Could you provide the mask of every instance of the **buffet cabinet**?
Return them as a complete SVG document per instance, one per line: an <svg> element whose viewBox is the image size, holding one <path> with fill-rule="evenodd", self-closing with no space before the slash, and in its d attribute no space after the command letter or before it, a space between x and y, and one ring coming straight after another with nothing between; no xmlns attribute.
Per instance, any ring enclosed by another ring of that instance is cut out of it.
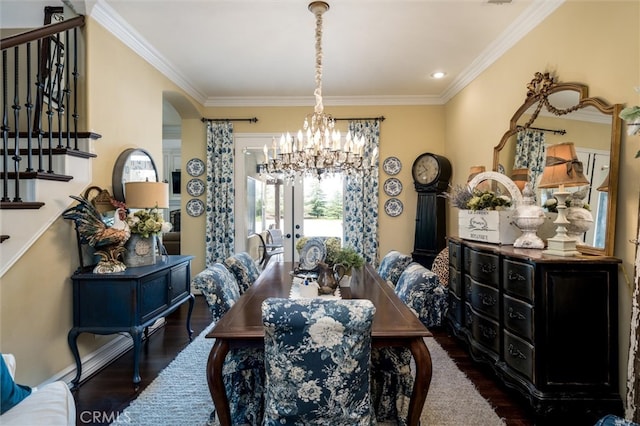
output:
<svg viewBox="0 0 640 426"><path fill-rule="evenodd" d="M77 343L78 335L85 332L104 335L126 332L132 336L134 353L133 370L133 384L140 384L139 362L143 333L147 335L149 326L153 325L157 320L166 316L188 301L189 305L185 328L191 340L192 334L190 322L194 304L194 297L190 290L192 256L163 255L159 261L152 265L128 268L122 272L107 274L83 273L75 273L71 278L73 285L73 327L68 334L68 343L76 363L76 375L72 382L72 387L77 388L82 372L82 365Z"/></svg>
<svg viewBox="0 0 640 426"><path fill-rule="evenodd" d="M473 359L489 364L503 382L523 395L538 415L547 416L591 413L595 419L606 413L622 414L622 404L618 387L617 293L618 259L611 257L588 256L562 257L543 255L542 250L518 249L511 246L477 243L449 237L450 275L449 309L447 313L447 322L453 333L465 343Z"/></svg>

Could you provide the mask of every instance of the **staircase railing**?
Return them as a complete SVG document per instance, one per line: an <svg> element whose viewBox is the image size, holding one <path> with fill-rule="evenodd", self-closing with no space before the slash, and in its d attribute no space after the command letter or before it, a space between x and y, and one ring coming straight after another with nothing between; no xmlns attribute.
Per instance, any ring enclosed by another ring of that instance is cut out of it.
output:
<svg viewBox="0 0 640 426"><path fill-rule="evenodd" d="M1 127L2 137L0 209L25 208L39 208L42 203L23 201L21 195L21 180L30 179L69 180L73 177L56 173L53 155L63 153L80 156L94 156L80 150L78 139L99 136L87 133L78 133L79 110L78 87L80 57L78 29L84 27L85 19L82 15L57 23L48 25L4 38L0 42L2 57L1 73L2 77L2 123Z"/></svg>

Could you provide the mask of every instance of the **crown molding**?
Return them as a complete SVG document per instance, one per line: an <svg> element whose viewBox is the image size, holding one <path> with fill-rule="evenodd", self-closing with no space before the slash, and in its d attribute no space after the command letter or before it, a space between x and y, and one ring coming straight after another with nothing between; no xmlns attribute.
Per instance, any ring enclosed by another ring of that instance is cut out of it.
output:
<svg viewBox="0 0 640 426"><path fill-rule="evenodd" d="M92 10L90 16L121 41L153 66L170 80L181 88L200 103L204 103L206 96L190 84L188 80L162 55L152 46L136 31L128 24L106 3L102 0L98 0Z"/></svg>
<svg viewBox="0 0 640 426"><path fill-rule="evenodd" d="M443 103L447 103L452 98L480 75L485 70L503 55L550 14L566 1L564 0L536 0L515 20L505 30L501 35L484 50L480 54L452 83L441 95Z"/></svg>
<svg viewBox="0 0 640 426"><path fill-rule="evenodd" d="M561 5L566 0L535 0L526 11L522 14L450 84L440 96L422 96L418 95L400 96L374 96L328 97L324 99L326 105L338 106L342 105L357 106L382 105L441 105L446 103L476 78L530 31ZM311 106L315 103L312 97L222 97L208 98L191 84L178 70L137 32L122 19L111 7L102 0L97 1L91 12L91 17L104 27L131 49L157 69L164 75L205 107L278 106Z"/></svg>

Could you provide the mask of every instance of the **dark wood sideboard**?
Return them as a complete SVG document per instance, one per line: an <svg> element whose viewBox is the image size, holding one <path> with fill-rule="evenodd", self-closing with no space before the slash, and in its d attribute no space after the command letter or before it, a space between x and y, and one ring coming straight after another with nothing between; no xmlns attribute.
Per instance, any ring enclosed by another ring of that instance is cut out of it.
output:
<svg viewBox="0 0 640 426"><path fill-rule="evenodd" d="M588 256L562 257L544 255L541 250L519 249L506 245L483 244L450 237L448 242L450 261L450 304L446 321L454 334L464 341L473 359L488 364L503 382L523 395L537 414L544 417L565 416L575 413L596 418L608 413L621 414L623 409L618 386L618 259L611 257Z"/></svg>
<svg viewBox="0 0 640 426"><path fill-rule="evenodd" d="M68 335L68 342L76 363L77 373L72 382L73 387L77 386L83 371L77 345L77 338L80 333L85 332L104 335L125 332L132 336L134 348L134 362L133 383L138 384L141 380L138 364L143 333L147 332L149 326L175 310L185 302L190 301L186 327L190 340L192 336L190 321L194 303L194 297L190 290L192 256L164 255L153 265L127 268L125 271L111 274L75 273L71 278L73 285L73 326Z"/></svg>

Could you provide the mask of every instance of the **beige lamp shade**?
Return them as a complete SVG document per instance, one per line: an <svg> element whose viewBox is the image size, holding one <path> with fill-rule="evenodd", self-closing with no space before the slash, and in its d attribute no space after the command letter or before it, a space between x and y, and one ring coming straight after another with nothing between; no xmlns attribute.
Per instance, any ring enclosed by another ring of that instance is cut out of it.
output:
<svg viewBox="0 0 640 426"><path fill-rule="evenodd" d="M566 142L552 145L547 148L546 161L545 167L538 188L560 188L577 186L590 185L583 173L583 164L578 159L573 142Z"/></svg>
<svg viewBox="0 0 640 426"><path fill-rule="evenodd" d="M520 169L513 169L512 173L511 178L519 189L522 192L526 183L529 181L529 169L522 168Z"/></svg>
<svg viewBox="0 0 640 426"><path fill-rule="evenodd" d="M168 183L162 182L151 182L145 181L143 182L125 182L125 201L128 208L152 208L156 207L161 208L169 208Z"/></svg>
<svg viewBox="0 0 640 426"><path fill-rule="evenodd" d="M608 192L609 190L609 175L608 173L605 179L600 186L597 187L597 190L603 192Z"/></svg>
<svg viewBox="0 0 640 426"><path fill-rule="evenodd" d="M486 171L485 166L471 166L470 169L469 176L467 182L471 181L475 176Z"/></svg>

